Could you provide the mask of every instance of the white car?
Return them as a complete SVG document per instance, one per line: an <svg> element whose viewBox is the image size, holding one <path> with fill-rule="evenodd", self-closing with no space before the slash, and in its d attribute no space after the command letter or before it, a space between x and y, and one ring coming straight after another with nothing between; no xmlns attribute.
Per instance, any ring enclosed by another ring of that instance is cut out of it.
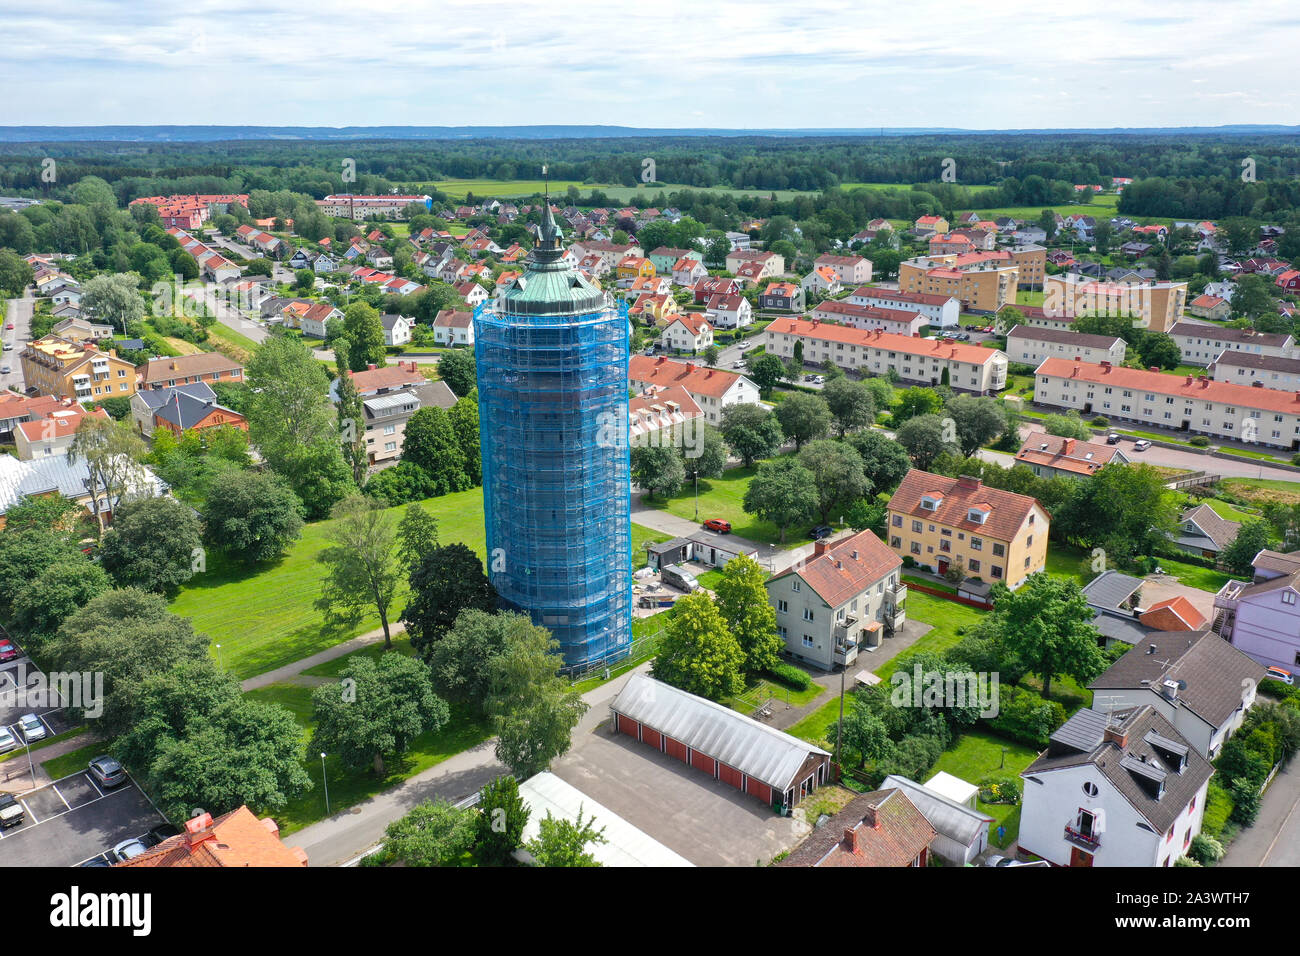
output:
<svg viewBox="0 0 1300 956"><path fill-rule="evenodd" d="M19 719L17 726L20 732L28 743L44 739L47 733L45 725L35 713L22 715Z"/></svg>
<svg viewBox="0 0 1300 956"><path fill-rule="evenodd" d="M1143 439L1134 442L1133 450L1139 452L1144 451L1151 447L1151 441Z"/></svg>
<svg viewBox="0 0 1300 956"><path fill-rule="evenodd" d="M0 753L7 752L14 749L17 745L17 741L8 727L0 726Z"/></svg>

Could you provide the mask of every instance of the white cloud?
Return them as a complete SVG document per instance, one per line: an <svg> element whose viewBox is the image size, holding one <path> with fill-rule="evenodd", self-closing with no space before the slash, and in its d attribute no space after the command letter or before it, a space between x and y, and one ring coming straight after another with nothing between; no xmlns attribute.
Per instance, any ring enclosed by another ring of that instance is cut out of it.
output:
<svg viewBox="0 0 1300 956"><path fill-rule="evenodd" d="M978 4L926 1L872 5L826 0L807 3L676 0L632 5L591 2L518 3L321 0L310 5L243 0L188 0L182 11L161 0L8 0L0 16L6 54L0 61L0 88L21 91L5 103L5 124L481 125L570 123L663 126L765 127L952 126L975 128L1141 125L1166 126L1278 121L1275 90L1289 89L1297 30L1284 0L1258 0L1229 14L1208 0L1187 0L1171 15L1167 4L1102 0L1081 14L1076 7L1054 9L1035 0L992 0ZM1067 93L1058 99L1038 96L1043 82Z"/></svg>

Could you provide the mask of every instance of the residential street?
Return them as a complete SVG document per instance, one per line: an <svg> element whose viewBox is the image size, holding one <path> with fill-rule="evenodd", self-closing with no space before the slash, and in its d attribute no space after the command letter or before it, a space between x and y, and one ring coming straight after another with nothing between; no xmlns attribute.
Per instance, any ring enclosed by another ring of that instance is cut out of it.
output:
<svg viewBox="0 0 1300 956"><path fill-rule="evenodd" d="M0 351L0 368L10 365L11 371L5 374L0 374L0 390L13 387L21 391L24 385L22 370L18 355L30 339L30 328L33 315L35 300L29 287L22 298L9 299L6 316L3 323L0 323L0 342L6 345L12 345L11 349ZM3 327L11 322L16 327L10 331Z"/></svg>
<svg viewBox="0 0 1300 956"><path fill-rule="evenodd" d="M1264 795L1255 825L1240 833L1219 865L1223 867L1294 867L1300 865L1300 765L1294 760L1286 769L1279 772Z"/></svg>

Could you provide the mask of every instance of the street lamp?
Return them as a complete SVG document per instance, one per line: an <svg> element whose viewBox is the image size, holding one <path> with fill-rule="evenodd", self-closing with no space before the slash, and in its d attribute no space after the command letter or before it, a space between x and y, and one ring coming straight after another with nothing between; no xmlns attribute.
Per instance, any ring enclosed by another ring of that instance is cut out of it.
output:
<svg viewBox="0 0 1300 956"><path fill-rule="evenodd" d="M215 646L218 658L219 669L224 669L222 661L221 650L221 644L217 643Z"/></svg>
<svg viewBox="0 0 1300 956"><path fill-rule="evenodd" d="M328 782L326 772L325 763L326 753L321 751L320 755L322 766L322 776L324 787L324 791L326 806L327 816L330 816L330 809L328 789Z"/></svg>

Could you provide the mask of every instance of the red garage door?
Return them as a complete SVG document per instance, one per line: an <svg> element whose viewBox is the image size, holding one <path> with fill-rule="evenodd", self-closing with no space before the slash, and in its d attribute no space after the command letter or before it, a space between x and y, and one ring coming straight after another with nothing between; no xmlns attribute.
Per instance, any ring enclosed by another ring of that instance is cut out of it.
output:
<svg viewBox="0 0 1300 956"><path fill-rule="evenodd" d="M697 769L713 775L715 771L716 763L715 759L699 752L692 752L690 762L693 767Z"/></svg>
<svg viewBox="0 0 1300 956"><path fill-rule="evenodd" d="M665 735L663 739L665 744L664 751L671 756L684 762L688 762L688 748L685 744Z"/></svg>
<svg viewBox="0 0 1300 956"><path fill-rule="evenodd" d="M723 763L718 763L718 776L720 780L740 790L743 785L743 774L739 771Z"/></svg>
<svg viewBox="0 0 1300 956"><path fill-rule="evenodd" d="M638 723L634 720L626 716L620 714L618 717L618 727L620 731L629 735L634 738L638 738Z"/></svg>
<svg viewBox="0 0 1300 956"><path fill-rule="evenodd" d="M662 736L656 731L648 727L642 727L642 736L643 742L657 750L662 748Z"/></svg>
<svg viewBox="0 0 1300 956"><path fill-rule="evenodd" d="M750 778L745 781L745 791L766 803L772 803L772 792L770 786Z"/></svg>

